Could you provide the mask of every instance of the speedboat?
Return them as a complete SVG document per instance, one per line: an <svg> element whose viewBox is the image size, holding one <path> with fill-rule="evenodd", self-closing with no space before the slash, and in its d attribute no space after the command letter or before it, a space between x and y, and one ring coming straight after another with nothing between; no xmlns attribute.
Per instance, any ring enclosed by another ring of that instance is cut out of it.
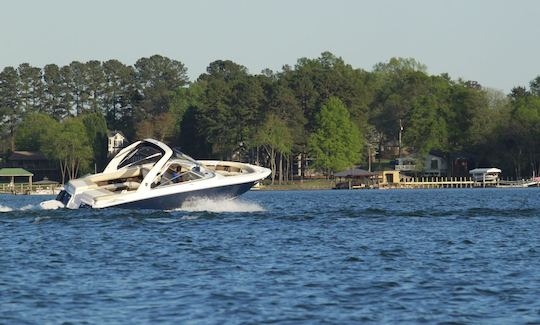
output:
<svg viewBox="0 0 540 325"><path fill-rule="evenodd" d="M146 139L136 142L123 149L111 160L102 173L93 174L69 181L65 187L58 195L55 200L46 201L41 203L42 208L67 208L71 209L86 208L111 208L154 209L167 210L180 208L185 201L200 199L211 199L234 198L244 193L271 173L270 169L250 164L230 161L204 160L197 161L176 149L172 149L162 142L152 139Z"/></svg>

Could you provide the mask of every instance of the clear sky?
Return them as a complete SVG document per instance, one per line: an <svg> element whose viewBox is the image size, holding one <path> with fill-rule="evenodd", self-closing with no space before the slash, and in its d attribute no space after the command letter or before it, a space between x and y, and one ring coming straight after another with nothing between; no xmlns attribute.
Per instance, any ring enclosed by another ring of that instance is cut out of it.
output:
<svg viewBox="0 0 540 325"><path fill-rule="evenodd" d="M229 59L245 66L254 74L265 68L279 71L284 64L294 65L299 57L316 58L322 51L330 51L355 67L370 70L376 62L386 61L393 56L412 57L427 65L429 72L433 74L447 72L455 79L460 77L507 92L516 85L526 85L540 73L540 1L530 0L379 0L375 1L347 0L214 0L171 1L81 0L20 0L0 2L0 67L15 66L25 62L41 67L49 63L63 65L75 60L79 61L117 59L127 64L132 64L141 57L159 54L181 61L187 66L190 79L195 80L209 63L218 59Z"/></svg>

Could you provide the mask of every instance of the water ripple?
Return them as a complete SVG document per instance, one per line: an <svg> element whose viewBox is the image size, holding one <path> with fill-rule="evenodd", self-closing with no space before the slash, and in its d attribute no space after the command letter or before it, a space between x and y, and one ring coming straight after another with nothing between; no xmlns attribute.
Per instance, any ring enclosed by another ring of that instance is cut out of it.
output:
<svg viewBox="0 0 540 325"><path fill-rule="evenodd" d="M360 323L435 323L439 324L500 323L540 323L540 276L538 272L540 265L540 189L500 190L457 190L249 192L239 201L190 203L181 209L171 211L109 210L39 210L39 197L0 195L0 324L62 323L243 323L322 323L337 324Z"/></svg>

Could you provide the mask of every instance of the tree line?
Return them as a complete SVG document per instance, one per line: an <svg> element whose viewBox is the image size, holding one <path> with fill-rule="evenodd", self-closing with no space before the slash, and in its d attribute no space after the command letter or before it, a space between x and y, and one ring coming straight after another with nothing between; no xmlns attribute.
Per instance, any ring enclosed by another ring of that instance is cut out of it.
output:
<svg viewBox="0 0 540 325"><path fill-rule="evenodd" d="M515 87L509 94L483 87L475 81L453 80L448 74L430 75L423 64L411 58L395 58L375 65L370 71L353 67L331 53L325 52L316 58L300 58L294 66L285 65L280 71L265 70L257 74L250 74L246 67L228 60L218 60L210 63L205 72L194 81L190 81L184 63L159 55L139 59L134 65L126 65L116 60L79 62L75 61L62 67L52 64L40 68L24 63L16 67L5 67L0 73L0 118L2 151L38 149L60 162L68 177L73 177L80 171L105 164L103 136L107 129L121 130L130 140L151 137L179 147L185 152L198 158L239 159L270 166L273 170L272 177L281 182L292 177L293 164L300 165L302 174L309 160L312 167L329 174L359 164L366 166L375 157L384 157L385 148L396 147L399 155L414 155L420 163L424 155L433 150L447 154L459 152L474 157L477 165L501 167L508 176L526 177L539 171L540 76L530 82L529 87ZM86 147L87 151L74 149L68 155L68 148Z"/></svg>

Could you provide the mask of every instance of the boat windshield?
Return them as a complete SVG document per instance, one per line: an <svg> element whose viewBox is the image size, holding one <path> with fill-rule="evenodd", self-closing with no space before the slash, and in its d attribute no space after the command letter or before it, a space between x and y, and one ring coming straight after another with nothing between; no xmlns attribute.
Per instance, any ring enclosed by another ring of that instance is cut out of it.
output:
<svg viewBox="0 0 540 325"><path fill-rule="evenodd" d="M160 187L198 180L202 179L206 179L214 175L211 171L207 170L202 164L191 157L183 153L176 148L173 148L173 155L169 161L164 167L163 171L157 175L158 180L156 183L156 187Z"/></svg>
<svg viewBox="0 0 540 325"><path fill-rule="evenodd" d="M122 161L118 164L118 168L124 168L141 165L149 163L154 163L154 164L162 158L165 152L158 146L147 142L143 142L126 155Z"/></svg>
<svg viewBox="0 0 540 325"><path fill-rule="evenodd" d="M191 157L187 155L182 152L177 148L173 148L173 157L179 159L185 160L193 164L200 166L200 163L195 160Z"/></svg>

